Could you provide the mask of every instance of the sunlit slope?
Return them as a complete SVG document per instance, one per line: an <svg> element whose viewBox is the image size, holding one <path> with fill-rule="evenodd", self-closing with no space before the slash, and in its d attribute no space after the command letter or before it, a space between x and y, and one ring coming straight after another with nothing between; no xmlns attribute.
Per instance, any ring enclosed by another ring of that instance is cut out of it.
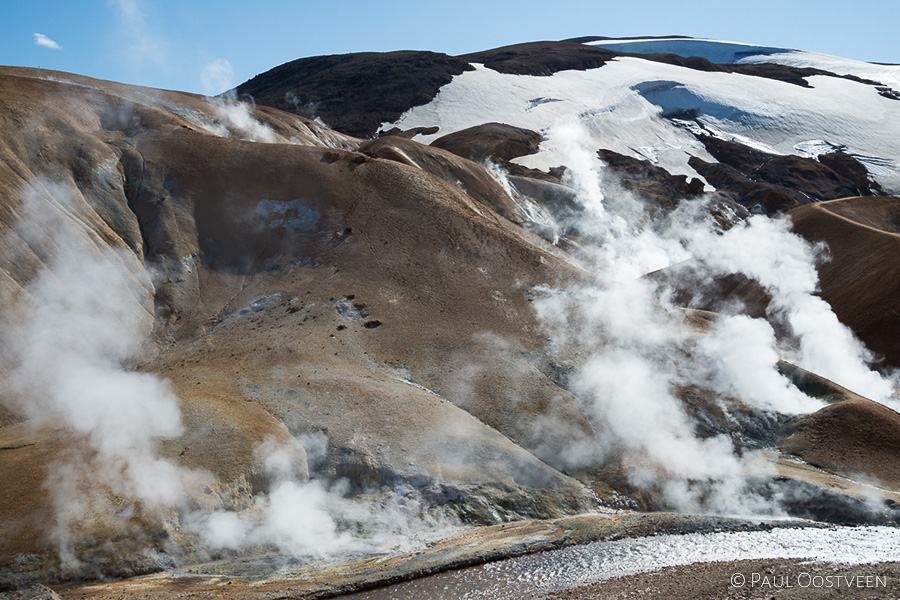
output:
<svg viewBox="0 0 900 600"><path fill-rule="evenodd" d="M870 81L784 69L730 69L697 61L624 56L582 44L552 42L516 46L456 58L444 80L430 82L407 111L407 96L383 102L396 121L382 123L375 108L349 111L348 122L392 133L365 141L280 109L26 69L0 68L0 478L10 482L2 491L2 580L124 574L263 550L302 559L321 554L413 546L435 527L568 515L604 506L792 514L837 521L890 520L894 510L839 491L846 464L815 460L829 472L776 477L766 464L796 423L823 420L835 398L831 384L813 385L782 357L842 381L803 362L817 329L788 318L773 328L763 319L766 295L737 297L755 276L785 314L803 305L829 321L829 349L889 405L890 382L870 370L852 338L816 295L815 251L771 215L793 206L794 229L808 240L828 243L833 259L820 265L821 293L844 324L894 365L896 198L874 197L808 203L849 194L896 190L897 103ZM715 306L679 301L699 281L725 284ZM880 470L897 448L863 448L852 468ZM837 451L814 436L783 447L801 457ZM670 272L683 286L643 275L677 264ZM794 262L790 278L777 268L786 254ZM358 69L391 57L367 54ZM775 194L780 202L756 202L752 194ZM280 497L298 512L275 510ZM342 72L326 84L341 91Z"/></svg>
<svg viewBox="0 0 900 600"><path fill-rule="evenodd" d="M527 354L543 342L531 326L526 290L579 272L556 249L438 177L411 166L333 147L353 148L358 142L301 118L269 109L242 109L262 130L249 130L222 112L229 107L191 95L134 88L67 75L8 69L0 80L3 136L0 202L4 320L11 330L28 320L40 299L32 286L42 272L63 282L59 257L68 254L85 263L114 254L135 280L135 301L143 304L140 330L121 329L144 344L125 366L165 377L179 399L183 433L160 444L159 455L181 467L204 472L205 483L189 493L199 505L245 507L271 486L256 450L268 440L296 446L293 436L327 440L311 465L323 478L349 480L356 493L408 485L466 518L483 521L584 510L593 503L587 490L496 430L530 435L520 422L504 423L505 408L492 398L506 394L526 413L549 396L567 396ZM2 453L3 480L4 562L21 553L49 553L57 545L41 524L53 525L57 488L43 484L74 445L87 443L62 414L35 415L26 387L3 390ZM82 559L127 555L164 538L174 556L182 533L171 513L138 512L120 536L114 506L132 506L131 499L113 496L72 531L74 548ZM458 387L454 369L479 361L492 376L470 391ZM15 375L29 357L6 338L4 372ZM80 482L81 490L110 496L101 481ZM139 556L121 568L142 571L154 565ZM110 431L99 426L88 434L88 448ZM300 447L297 469L307 473L306 457ZM256 133L270 143L235 140ZM572 408L573 427L588 427ZM88 279L71 285L103 289ZM44 377L54 380L54 365L47 363ZM465 401L461 409L446 399Z"/></svg>
<svg viewBox="0 0 900 600"><path fill-rule="evenodd" d="M857 336L888 365L895 367L900 365L900 322L897 317L900 304L900 199L893 197L858 197L807 205L794 210L790 213L795 231L811 241L827 243L829 259L823 261L818 267L822 297L830 304L840 320L853 329Z"/></svg>

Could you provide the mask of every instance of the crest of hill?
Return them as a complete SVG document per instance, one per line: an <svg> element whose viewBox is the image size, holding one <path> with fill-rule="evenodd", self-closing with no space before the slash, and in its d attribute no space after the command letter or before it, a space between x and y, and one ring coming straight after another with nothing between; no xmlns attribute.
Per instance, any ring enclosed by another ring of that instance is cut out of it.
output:
<svg viewBox="0 0 900 600"><path fill-rule="evenodd" d="M441 87L450 82L453 76L472 69L466 60L439 53L423 51L398 51L385 53L360 53L311 57L289 62L256 76L236 88L239 97L249 97L258 103L312 118L318 117L337 130L358 137L370 137L385 121L394 121L410 107L428 103Z"/></svg>
<svg viewBox="0 0 900 600"><path fill-rule="evenodd" d="M634 36L618 37L596 36L588 36L566 39L565 41L580 43L587 43L601 41L613 41L636 40L650 40L657 39L661 40L670 39L695 39L690 36L674 35L664 35L662 36Z"/></svg>
<svg viewBox="0 0 900 600"><path fill-rule="evenodd" d="M470 62L483 64L487 67L501 73L518 75L547 76L563 70L587 70L601 67L616 56L616 52L576 43L563 41L543 41L512 45L490 50L467 54L459 57Z"/></svg>
<svg viewBox="0 0 900 600"><path fill-rule="evenodd" d="M454 76L473 69L472 64L478 63L498 72L511 75L548 76L561 71L597 69L622 55L707 72L738 73L782 81L803 87L811 87L806 78L816 75L840 77L875 86L882 85L877 82L848 75L839 75L820 69L802 68L778 64L717 64L701 57L683 57L672 53L635 54L602 48L579 42L613 38L579 38L575 40L529 42L455 56L425 51L367 52L304 58L286 63L256 76L235 88L240 97L310 118L318 117L337 131L362 138L373 137L383 123L394 122L410 108L426 104L435 98L440 88L450 82Z"/></svg>

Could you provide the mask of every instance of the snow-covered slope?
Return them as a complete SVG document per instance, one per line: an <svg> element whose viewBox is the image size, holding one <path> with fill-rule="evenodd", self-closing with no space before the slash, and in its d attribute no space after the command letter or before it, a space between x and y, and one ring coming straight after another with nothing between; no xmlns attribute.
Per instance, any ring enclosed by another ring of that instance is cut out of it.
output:
<svg viewBox="0 0 900 600"><path fill-rule="evenodd" d="M547 137L538 154L517 160L525 166L544 169L561 164L560 146L576 142L587 150L606 148L638 158L647 158L674 173L696 175L687 162L691 156L712 160L693 133L702 132L775 153L813 156L839 148L859 159L889 193L900 193L900 101L879 94L879 86L828 75L807 76L809 87L741 73L709 72L633 57L618 57L602 67L583 71L560 71L548 77L502 74L482 66L454 77L430 103L410 109L395 122L383 124L381 129L440 126L438 133L414 138L426 143L442 135L491 121L537 130ZM884 83L884 87L900 90L897 80L898 67L873 65L802 52L706 40L603 41L603 45L630 52L674 52L704 56L716 62L770 62L826 69Z"/></svg>
<svg viewBox="0 0 900 600"><path fill-rule="evenodd" d="M726 64L739 62L744 58L766 56L793 51L789 49L715 40L690 38L646 38L644 39L618 39L591 41L586 44L620 52L640 54L669 53L685 57L696 56L705 58L715 63Z"/></svg>
<svg viewBox="0 0 900 600"><path fill-rule="evenodd" d="M800 50L705 39L679 38L662 39L608 40L588 42L589 45L621 52L640 54L669 53L684 57L698 56L719 64L748 64L771 63L791 66L817 68L843 75L852 75L881 82L886 85L896 87L900 81L900 65L890 65L876 64Z"/></svg>

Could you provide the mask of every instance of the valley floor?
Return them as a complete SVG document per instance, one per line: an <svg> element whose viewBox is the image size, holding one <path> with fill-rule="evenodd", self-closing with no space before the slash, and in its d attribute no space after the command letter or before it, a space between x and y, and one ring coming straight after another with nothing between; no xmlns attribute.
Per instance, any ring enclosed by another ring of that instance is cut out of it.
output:
<svg viewBox="0 0 900 600"><path fill-rule="evenodd" d="M225 598L229 599L316 598L336 597L351 600L474 598L669 598L827 598L838 597L895 598L900 590L900 530L883 527L854 528L826 526L808 521L782 520L764 522L695 515L626 513L584 515L551 521L528 521L472 529L434 543L419 552L293 567L268 556L234 558L116 582L72 584L56 589L62 598L97 599ZM822 562L793 558L807 551ZM841 562L869 561L873 564L851 566Z"/></svg>

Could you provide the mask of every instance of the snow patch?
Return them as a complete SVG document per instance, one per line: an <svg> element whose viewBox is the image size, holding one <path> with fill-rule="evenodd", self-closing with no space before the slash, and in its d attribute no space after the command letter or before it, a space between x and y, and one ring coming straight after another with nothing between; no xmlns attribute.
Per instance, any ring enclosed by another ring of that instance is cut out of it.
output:
<svg viewBox="0 0 900 600"><path fill-rule="evenodd" d="M698 175L687 163L693 155L706 161L715 161L684 123L695 120L704 133L745 143L774 154L794 154L796 145L813 140L827 140L831 144L856 149L861 159L888 193L900 193L900 102L879 95L871 85L828 76L809 76L809 89L781 81L735 73L707 72L631 57L619 57L596 69L562 71L548 77L502 74L480 65L453 78L430 103L412 108L393 123L384 123L380 129L440 126L440 136L488 122L502 122L544 133L561 122L577 121L590 137L589 148L604 148L639 159L648 158L647 147L656 152L656 164L674 174ZM760 46L739 45L740 52L763 53L767 62L787 63L792 56L800 66L844 66L843 71L889 84L900 78L900 68L827 60L821 56L779 49L774 53ZM514 160L524 166L544 170L563 164L565 157L544 143L537 153ZM417 136L415 140L430 144L438 135Z"/></svg>
<svg viewBox="0 0 900 600"><path fill-rule="evenodd" d="M900 555L900 530L886 527L811 529L779 528L771 531L669 535L596 542L585 545L527 555L460 570L451 571L362 594L361 598L380 598L428 600L440 598L483 599L543 598L554 592L597 583L620 577L697 563L766 559L806 559L814 562L854 565L893 561Z"/></svg>

